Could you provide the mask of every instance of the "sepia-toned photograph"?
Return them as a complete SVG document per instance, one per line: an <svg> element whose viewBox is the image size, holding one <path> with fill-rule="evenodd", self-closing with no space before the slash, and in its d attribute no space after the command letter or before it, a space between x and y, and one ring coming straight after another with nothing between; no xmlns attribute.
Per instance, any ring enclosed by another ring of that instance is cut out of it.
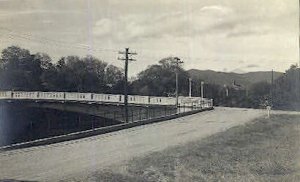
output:
<svg viewBox="0 0 300 182"><path fill-rule="evenodd" d="M35 182L39 181L86 182L300 182L300 20L300 0L73 0L0 0L0 182Z"/></svg>

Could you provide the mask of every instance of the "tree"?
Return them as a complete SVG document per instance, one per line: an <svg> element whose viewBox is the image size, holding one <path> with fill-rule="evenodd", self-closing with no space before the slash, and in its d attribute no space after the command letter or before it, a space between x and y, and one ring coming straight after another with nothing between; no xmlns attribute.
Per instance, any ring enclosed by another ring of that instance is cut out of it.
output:
<svg viewBox="0 0 300 182"><path fill-rule="evenodd" d="M81 73L82 75L82 84L85 90L95 91L100 92L106 92L107 88L107 84L105 80L105 76L106 72L105 71L108 64L96 58L91 56L88 56L82 59L82 63L84 64L85 70Z"/></svg>
<svg viewBox="0 0 300 182"><path fill-rule="evenodd" d="M19 90L39 90L41 87L41 82L40 77L42 73L41 63L39 59L35 59L33 54L32 56L29 51L16 46L12 46L7 48L2 51L0 64L2 69L1 82L1 89L10 90L14 89Z"/></svg>
<svg viewBox="0 0 300 182"><path fill-rule="evenodd" d="M262 107L262 106L265 102L266 101L271 102L271 84L266 82L259 82L250 86L249 92L249 96L252 102L251 103L253 108L257 108Z"/></svg>
<svg viewBox="0 0 300 182"><path fill-rule="evenodd" d="M42 53L38 53L34 55L34 59L39 61L40 62L40 66L42 70L41 79L40 77L41 81L42 89L46 91L50 91L48 90L55 91L56 89L56 84L55 84L57 81L57 72L51 58L48 54Z"/></svg>
<svg viewBox="0 0 300 182"><path fill-rule="evenodd" d="M146 95L163 96L170 96L170 95L174 96L175 92L175 87L176 83L175 76L175 71L177 71L177 66L172 62L172 58L166 58L159 61L159 64L149 66L146 70L143 71L138 74L138 79L132 83L132 92L136 94ZM189 77L187 72L180 67L178 68L179 82L179 94L184 95L188 94L188 79Z"/></svg>
<svg viewBox="0 0 300 182"><path fill-rule="evenodd" d="M117 67L112 65L108 65L106 68L105 73L105 81L108 87L108 90L106 90L110 93L121 94L123 94L124 88L124 75L122 71L122 70Z"/></svg>
<svg viewBox="0 0 300 182"><path fill-rule="evenodd" d="M7 67L8 66L17 66L20 61L22 61L27 58L31 56L29 50L23 49L17 46L10 46L2 51L1 60L1 64Z"/></svg>
<svg viewBox="0 0 300 182"><path fill-rule="evenodd" d="M121 70L117 67L113 65L109 65L106 67L105 74L105 82L108 84L114 85L115 84L121 80L123 80L124 76Z"/></svg>
<svg viewBox="0 0 300 182"><path fill-rule="evenodd" d="M16 46L10 46L2 51L0 62L0 89L4 90L34 90L57 91L89 92L99 92L103 93L108 92L119 92L119 89L122 84L123 75L121 70L117 67L110 65L103 61L91 56L87 56L83 58L76 56L72 56L62 57L55 65L52 61L51 57L44 53L30 54L29 50L23 49Z"/></svg>
<svg viewBox="0 0 300 182"><path fill-rule="evenodd" d="M34 55L34 59L39 60L41 64L41 68L45 70L50 69L54 66L52 62L52 60L50 56L48 54L44 53L38 53Z"/></svg>
<svg viewBox="0 0 300 182"><path fill-rule="evenodd" d="M110 92L115 85L122 79L122 73L120 69L96 58L91 56L87 56L83 58L79 58L78 56L70 56L61 58L55 66L48 66L48 69L46 70L43 78L45 78L44 82L48 90L53 90L79 92L102 92L100 93Z"/></svg>
<svg viewBox="0 0 300 182"><path fill-rule="evenodd" d="M285 109L300 110L300 68L296 65L292 65L282 76L275 80L273 88L273 101L274 105L276 108Z"/></svg>

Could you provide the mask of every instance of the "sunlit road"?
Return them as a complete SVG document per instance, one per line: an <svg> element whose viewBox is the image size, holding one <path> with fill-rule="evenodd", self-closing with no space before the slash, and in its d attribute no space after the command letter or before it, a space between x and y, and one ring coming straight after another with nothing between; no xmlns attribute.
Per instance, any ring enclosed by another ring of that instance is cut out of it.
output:
<svg viewBox="0 0 300 182"><path fill-rule="evenodd" d="M223 108L216 108L212 111L208 111L184 117L159 123L142 126L102 135L66 142L44 146L8 151L0 153L0 179L30 180L53 181L71 177L79 174L92 172L106 167L113 164L117 164L132 158L140 156L156 151L160 151L169 147L189 142L194 141L237 125L243 124L256 118L266 115L266 111L249 109Z"/></svg>

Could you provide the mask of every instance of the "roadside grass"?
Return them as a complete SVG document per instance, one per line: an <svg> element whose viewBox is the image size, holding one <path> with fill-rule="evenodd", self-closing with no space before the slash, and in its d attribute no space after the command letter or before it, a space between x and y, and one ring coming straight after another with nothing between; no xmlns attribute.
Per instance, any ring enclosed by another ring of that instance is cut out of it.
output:
<svg viewBox="0 0 300 182"><path fill-rule="evenodd" d="M162 181L180 181L184 182L193 181L215 181L226 182L230 181L245 182L256 181L254 182L276 181L280 182L284 181L289 182L293 182L300 181L300 116L292 115L274 115L269 119L262 118L241 126L237 126L225 131L198 141L193 142L183 145L170 148L160 152L155 152L143 157L133 159L125 164L118 166L114 166L105 170L96 172L81 180L88 181Z"/></svg>

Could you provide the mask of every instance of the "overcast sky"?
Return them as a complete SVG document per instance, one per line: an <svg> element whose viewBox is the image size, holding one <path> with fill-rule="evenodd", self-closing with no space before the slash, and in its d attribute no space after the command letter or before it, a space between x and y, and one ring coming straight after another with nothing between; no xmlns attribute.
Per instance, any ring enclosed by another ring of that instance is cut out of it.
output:
<svg viewBox="0 0 300 182"><path fill-rule="evenodd" d="M0 50L13 44L29 49L32 53L39 52L48 53L55 62L62 56L73 55L85 56L91 54L107 62L122 67L122 62L117 60L117 51L128 47L139 54L134 57L138 60L130 64L129 73L133 75L144 69L150 64L154 64L163 57L172 56L178 56L185 62L183 66L187 69L193 68L202 70L209 69L220 71L257 71L274 69L280 71L284 71L293 63L298 62L299 58L298 36L299 28L299 9L298 0L180 0L38 0L0 0Z"/></svg>

